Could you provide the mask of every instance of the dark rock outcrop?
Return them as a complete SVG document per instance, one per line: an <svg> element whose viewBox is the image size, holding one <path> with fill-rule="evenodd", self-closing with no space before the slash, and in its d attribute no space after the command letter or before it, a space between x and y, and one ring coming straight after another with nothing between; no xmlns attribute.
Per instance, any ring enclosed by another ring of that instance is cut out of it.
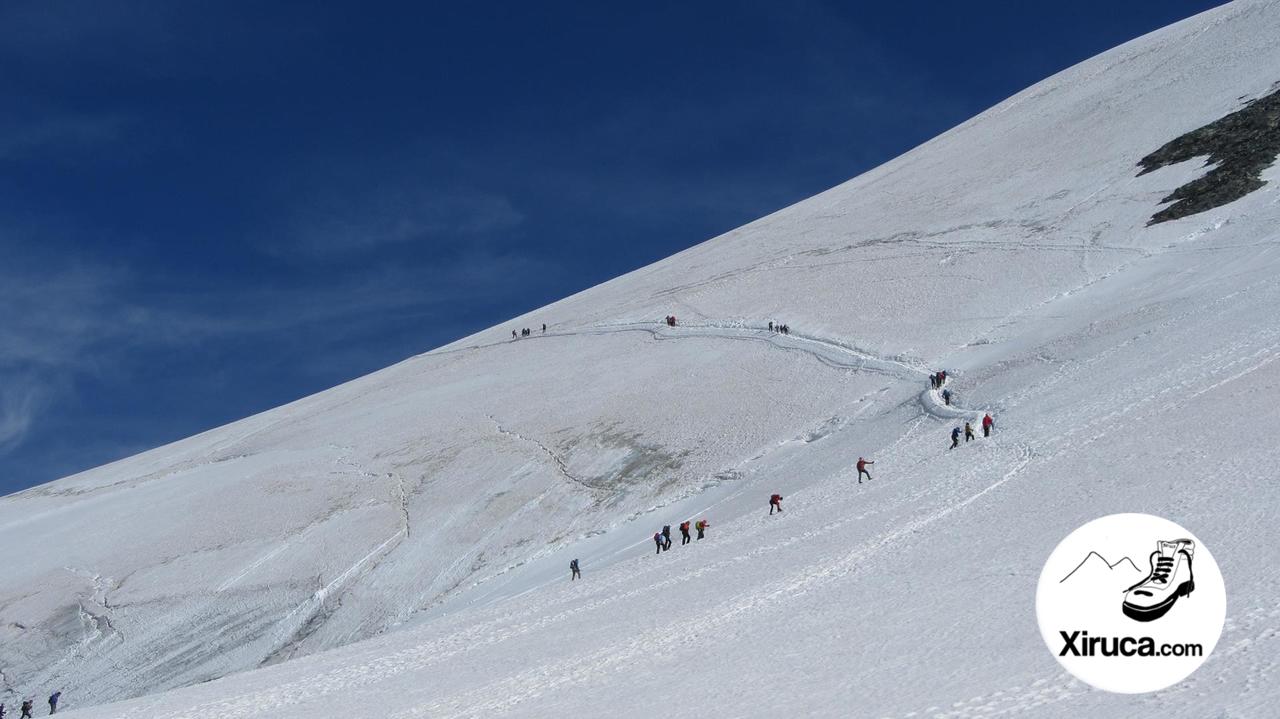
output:
<svg viewBox="0 0 1280 719"><path fill-rule="evenodd" d="M1140 160L1140 176L1160 168L1201 156L1207 156L1206 164L1216 166L1205 175L1180 187L1163 199L1161 203L1174 203L1153 215L1147 226L1200 213L1242 198L1266 184L1259 175L1280 156L1280 90L1276 90L1264 97L1251 101L1243 108L1212 123L1178 137Z"/></svg>

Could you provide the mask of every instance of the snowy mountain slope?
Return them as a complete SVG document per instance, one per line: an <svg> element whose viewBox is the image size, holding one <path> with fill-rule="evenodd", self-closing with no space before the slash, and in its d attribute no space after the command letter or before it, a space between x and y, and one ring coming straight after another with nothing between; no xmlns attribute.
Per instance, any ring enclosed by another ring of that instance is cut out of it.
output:
<svg viewBox="0 0 1280 719"><path fill-rule="evenodd" d="M815 407L834 417L848 398L826 395L831 383L808 377L830 372L818 362L800 368L788 357L770 352L702 351L671 343L642 355L646 334L622 333L596 338L577 353L581 361L613 369L604 377L552 373L572 335L491 348L482 361L459 362L457 356L425 357L371 379L249 422L249 426L196 438L162 461L145 457L7 499L6 544L17 549L5 583L21 598L4 609L9 627L6 638L16 649L44 633L58 639L88 636L39 682L126 690L149 673L171 674L173 682L186 682L364 636L407 617L465 580L473 581L589 532L598 532L729 468L724 458L744 457L767 443L808 430L793 406ZM767 393L739 406L752 423L732 434L715 433L719 390L690 372L701 367L744 371L792 375L809 386L780 405ZM430 386L405 393L405 380L429 372ZM859 394L881 378L843 380L842 384ZM663 368L674 364L691 373L669 378ZM543 408L560 400L567 404L549 417ZM34 672L41 664L43 644L30 659ZM630 392L613 372L639 384ZM666 415L675 406L682 407L678 421Z"/></svg>
<svg viewBox="0 0 1280 719"><path fill-rule="evenodd" d="M627 716L677 708L723 715L938 716L1264 716L1276 699L1277 553L1266 539L1278 492L1272 479L1280 339L1277 168L1264 171L1268 184L1232 204L1148 228L1162 198L1206 171L1196 160L1138 176L1138 161L1161 146L1272 91L1280 61L1280 7L1239 2L1156 32L1053 77L891 163L803 203L511 323L275 411L0 501L0 537L16 561L0 581L0 642L6 681L22 694L62 685L72 706L135 696L293 657L266 669L81 712L83 716L211 717L548 715L604 707ZM1062 673L1035 628L1034 594L1039 568L1060 537L1089 519L1123 510L1172 517L1209 542L1227 580L1228 626L1216 653L1190 680L1157 695L1124 698L1091 690ZM662 525L704 515L713 523L707 539L656 557L649 536ZM957 420L989 408L997 414L997 435L947 452L947 433ZM923 379L935 367L951 370L958 407L943 407ZM872 483L858 485L850 466L860 455L875 459ZM546 322L551 332L512 342L509 329ZM764 500L784 493L784 515L768 517ZM565 564L579 556L585 579L569 584ZM770 318L791 324L788 338L762 328ZM672 312L682 320L674 329L655 321Z"/></svg>

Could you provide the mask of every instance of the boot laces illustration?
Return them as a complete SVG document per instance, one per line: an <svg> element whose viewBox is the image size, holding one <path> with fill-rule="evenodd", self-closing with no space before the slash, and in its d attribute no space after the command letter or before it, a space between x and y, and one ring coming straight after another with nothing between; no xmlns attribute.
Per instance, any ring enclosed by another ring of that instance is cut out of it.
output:
<svg viewBox="0 0 1280 719"><path fill-rule="evenodd" d="M1122 608L1123 613L1132 619L1142 622L1154 621L1165 615L1180 597L1190 595L1194 589L1192 562L1194 554L1194 543L1191 539L1158 540L1157 549L1150 557L1151 572L1146 578L1126 590Z"/></svg>

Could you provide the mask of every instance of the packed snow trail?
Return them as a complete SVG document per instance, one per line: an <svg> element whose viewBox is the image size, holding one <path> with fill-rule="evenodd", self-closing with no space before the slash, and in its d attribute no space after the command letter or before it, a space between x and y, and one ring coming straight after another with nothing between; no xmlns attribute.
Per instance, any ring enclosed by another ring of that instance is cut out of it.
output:
<svg viewBox="0 0 1280 719"><path fill-rule="evenodd" d="M595 324L568 330L554 330L525 337L512 338L486 343L480 343L425 353L421 357L473 351L516 344L533 340L637 332L649 333L656 340L676 339L684 337L713 338L764 342L781 348L805 353L835 368L867 371L903 377L925 376L929 373L918 364L903 359L878 357L871 353L834 340L795 333L784 334L764 328L731 323L707 323L699 324L679 323L673 327L661 322L623 322Z"/></svg>
<svg viewBox="0 0 1280 719"><path fill-rule="evenodd" d="M914 381L926 379L933 373L919 362L901 358L885 358L837 340L792 332L784 333L740 323L678 323L671 327L662 322L624 322L597 324L570 330L554 330L529 336L444 350L435 354L473 351L533 340L638 332L648 334L659 342L687 338L720 339L760 342L785 350L804 353L833 368L871 372ZM919 402L926 412L943 419L967 419L981 418L983 411L962 408L959 404L947 405L940 397L941 388L922 390ZM953 386L949 375L948 387Z"/></svg>
<svg viewBox="0 0 1280 719"><path fill-rule="evenodd" d="M902 358L885 358L837 340L792 332L784 333L741 323L678 323L671 327L662 322L623 322L597 324L570 330L554 330L529 336L444 350L435 354L472 351L534 340L638 332L648 334L659 342L687 338L720 339L760 342L785 350L804 353L833 368L871 372L914 381L926 379L933 373L919 362ZM939 389L924 389L920 395L920 405L929 413L943 419L981 418L983 411L962 408L959 404L948 405L942 402ZM949 375L948 387L953 386Z"/></svg>
<svg viewBox="0 0 1280 719"><path fill-rule="evenodd" d="M578 330L546 335L549 336L577 336L623 332L647 332L660 342L688 337L728 339L761 342L785 350L802 352L834 368L873 372L915 382L929 377L934 371L923 368L920 363L898 358L885 358L836 340L790 332L782 333L762 327L725 323L677 324L673 328L661 323L621 323L593 326ZM966 419L981 418L983 411L962 408L959 404L946 404L941 397L942 386L936 389L926 388L920 393L920 404L925 411L941 419ZM953 387L953 376L949 375L946 389Z"/></svg>
<svg viewBox="0 0 1280 719"><path fill-rule="evenodd" d="M648 332L657 340L693 337L718 338L764 342L783 349L803 352L835 368L877 372L902 377L925 376L929 373L918 364L895 358L884 358L835 340L791 332L785 333L735 323L679 323L672 328L657 322L657 326L647 323L619 323L615 324L599 324L565 333L575 335L604 334L618 332L639 331Z"/></svg>

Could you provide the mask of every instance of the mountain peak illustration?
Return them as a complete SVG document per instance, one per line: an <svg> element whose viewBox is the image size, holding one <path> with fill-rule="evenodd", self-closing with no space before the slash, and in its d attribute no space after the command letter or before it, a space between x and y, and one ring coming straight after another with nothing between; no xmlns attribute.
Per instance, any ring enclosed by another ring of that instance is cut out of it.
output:
<svg viewBox="0 0 1280 719"><path fill-rule="evenodd" d="M1102 555L1095 551L1090 551L1080 563L1058 582L1063 583L1086 567L1086 565L1104 567L1108 571L1119 570L1139 573L1143 571L1127 556L1122 557L1114 562L1110 562Z"/></svg>

